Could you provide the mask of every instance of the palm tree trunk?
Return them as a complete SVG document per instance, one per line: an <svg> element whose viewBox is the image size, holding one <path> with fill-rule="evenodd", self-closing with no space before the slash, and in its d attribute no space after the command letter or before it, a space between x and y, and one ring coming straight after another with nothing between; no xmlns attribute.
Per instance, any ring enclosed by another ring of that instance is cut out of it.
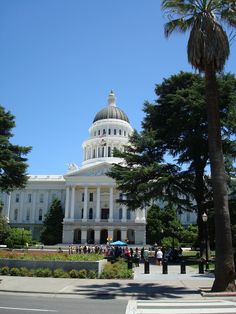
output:
<svg viewBox="0 0 236 314"><path fill-rule="evenodd" d="M235 280L235 272L233 256L231 226L228 205L228 196L227 179L225 171L222 147L220 128L220 122L217 89L216 73L213 64L207 64L205 71L205 80L208 124L208 139L211 174L213 189L214 209L215 215L216 253L215 280L211 291L236 291Z"/></svg>

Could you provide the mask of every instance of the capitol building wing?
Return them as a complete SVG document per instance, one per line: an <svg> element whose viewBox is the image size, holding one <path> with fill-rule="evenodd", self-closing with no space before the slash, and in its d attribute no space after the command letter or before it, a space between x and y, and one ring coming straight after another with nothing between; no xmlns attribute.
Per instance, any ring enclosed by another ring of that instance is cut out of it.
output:
<svg viewBox="0 0 236 314"><path fill-rule="evenodd" d="M146 218L145 209L133 211L116 201L125 197L117 188L114 180L106 175L107 171L111 168L113 163L118 163L123 160L113 157L113 153L114 147L122 151L128 142L128 137L133 131L128 118L124 111L116 106L116 98L112 90L108 97L108 104L97 113L89 130L89 137L82 143L83 155L83 161L80 167L73 163L69 164L68 170L65 175L57 176L48 175L44 176L29 176L28 183L24 190L18 190L14 191L9 194L4 193L0 196L4 204L3 213L7 218L12 226L28 229L32 230L33 237L38 240L44 217L54 198L60 199L64 209L63 232L63 243L69 244L74 243L101 244L106 243L108 237L114 241L118 240L127 241L131 244L143 245L147 242L145 238Z"/></svg>

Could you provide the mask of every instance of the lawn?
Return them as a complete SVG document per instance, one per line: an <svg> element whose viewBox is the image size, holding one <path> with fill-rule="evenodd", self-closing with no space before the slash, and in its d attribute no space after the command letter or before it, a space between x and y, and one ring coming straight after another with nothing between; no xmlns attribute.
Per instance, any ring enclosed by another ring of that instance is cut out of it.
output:
<svg viewBox="0 0 236 314"><path fill-rule="evenodd" d="M91 254L93 253L85 254L69 254L64 252L60 253L53 252L40 250L41 251L20 250L15 250L11 251L5 250L0 250L0 257L1 259L8 258L12 259L31 260L39 260L60 261L97 261L101 260L105 257L104 256L100 254Z"/></svg>

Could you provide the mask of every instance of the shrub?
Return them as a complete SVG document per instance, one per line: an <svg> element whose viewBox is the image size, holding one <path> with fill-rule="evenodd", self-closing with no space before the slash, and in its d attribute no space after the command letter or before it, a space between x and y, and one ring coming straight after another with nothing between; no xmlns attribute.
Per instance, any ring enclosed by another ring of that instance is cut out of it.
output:
<svg viewBox="0 0 236 314"><path fill-rule="evenodd" d="M73 269L69 271L69 276L72 278L79 278L79 271L74 269Z"/></svg>
<svg viewBox="0 0 236 314"><path fill-rule="evenodd" d="M82 269L78 271L78 276L79 274L78 278L87 278L87 271L84 269Z"/></svg>
<svg viewBox="0 0 236 314"><path fill-rule="evenodd" d="M15 267L14 267L12 268L11 268L9 272L11 276L20 276L20 269Z"/></svg>
<svg viewBox="0 0 236 314"><path fill-rule="evenodd" d="M53 277L58 278L68 278L69 276L69 274L67 272L60 268L56 269L53 271Z"/></svg>
<svg viewBox="0 0 236 314"><path fill-rule="evenodd" d="M36 276L37 277L52 277L52 271L48 268L37 268L34 273Z"/></svg>
<svg viewBox="0 0 236 314"><path fill-rule="evenodd" d="M104 268L102 273L100 274L100 278L103 279L129 279L133 278L133 273L132 269L128 269L127 264L123 259L119 259L118 261L113 264L109 263L106 264Z"/></svg>
<svg viewBox="0 0 236 314"><path fill-rule="evenodd" d="M97 272L93 270L89 270L87 273L87 277L90 279L94 279L97 278Z"/></svg>
<svg viewBox="0 0 236 314"><path fill-rule="evenodd" d="M5 266L1 268L1 275L9 275L9 267L7 266Z"/></svg>
<svg viewBox="0 0 236 314"><path fill-rule="evenodd" d="M25 267L22 267L18 270L20 270L20 276L31 276L32 275L30 270Z"/></svg>

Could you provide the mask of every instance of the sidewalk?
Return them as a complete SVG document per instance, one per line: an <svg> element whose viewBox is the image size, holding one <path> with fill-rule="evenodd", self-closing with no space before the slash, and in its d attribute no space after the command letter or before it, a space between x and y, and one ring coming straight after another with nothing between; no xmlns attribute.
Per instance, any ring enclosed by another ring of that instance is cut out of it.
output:
<svg viewBox="0 0 236 314"><path fill-rule="evenodd" d="M0 292L28 293L68 295L75 295L94 299L99 298L112 299L124 297L139 299L171 298L175 297L182 298L202 298L199 289L210 289L212 285L214 278L213 274L198 274L198 270L188 267L186 269L186 274L180 274L180 266L174 266L172 265L168 267L168 274L162 274L162 266L150 265L150 274L144 274L144 265L140 263L140 266L134 268L134 280L123 280L83 279L44 278L29 277L0 276Z"/></svg>

